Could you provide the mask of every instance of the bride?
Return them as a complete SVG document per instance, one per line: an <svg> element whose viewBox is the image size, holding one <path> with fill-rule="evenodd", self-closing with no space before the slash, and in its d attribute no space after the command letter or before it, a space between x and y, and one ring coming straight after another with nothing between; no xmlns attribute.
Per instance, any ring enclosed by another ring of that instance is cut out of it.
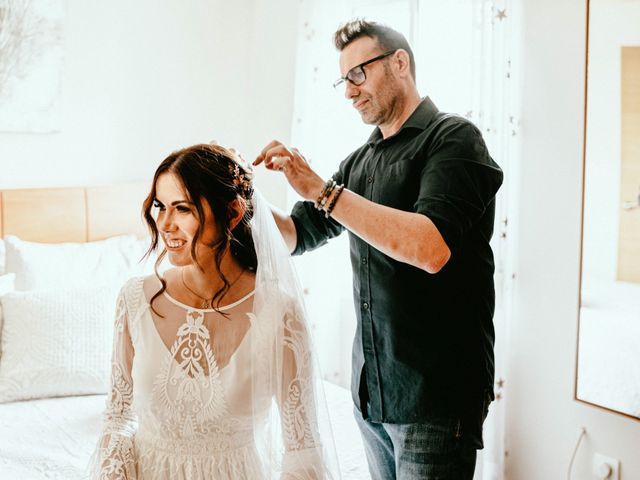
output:
<svg viewBox="0 0 640 480"><path fill-rule="evenodd" d="M300 290L284 242L264 201L253 190L251 172L233 152L219 146L200 144L169 155L158 167L142 210L153 239L147 255L164 246L156 263L156 275L130 279L119 293L116 312L111 385L101 437L91 462L93 479L321 479L338 477L330 432L319 431L330 425L312 355ZM173 267L160 275L157 267L166 255Z"/></svg>

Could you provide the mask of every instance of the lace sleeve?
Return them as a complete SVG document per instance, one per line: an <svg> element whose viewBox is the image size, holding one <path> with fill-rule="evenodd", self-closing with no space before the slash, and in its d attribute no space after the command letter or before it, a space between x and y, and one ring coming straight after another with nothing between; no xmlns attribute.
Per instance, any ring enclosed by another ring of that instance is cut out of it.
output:
<svg viewBox="0 0 640 480"><path fill-rule="evenodd" d="M134 352L129 329L129 317L124 287L117 298L115 321L110 395L107 401L104 416L103 429L91 462L91 475L93 479L107 480L136 479L136 469L133 442L133 436L137 429L137 418L131 408L133 397L131 370Z"/></svg>
<svg viewBox="0 0 640 480"><path fill-rule="evenodd" d="M282 479L321 479L326 477L317 419L316 391L314 369L308 335L302 312L298 309L285 314L282 347L282 378L278 394L278 398L285 451L282 466Z"/></svg>

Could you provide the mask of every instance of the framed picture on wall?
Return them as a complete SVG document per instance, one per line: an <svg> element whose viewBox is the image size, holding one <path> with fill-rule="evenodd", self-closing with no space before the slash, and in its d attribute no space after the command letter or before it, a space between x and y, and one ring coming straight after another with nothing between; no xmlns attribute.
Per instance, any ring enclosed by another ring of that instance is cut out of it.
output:
<svg viewBox="0 0 640 480"><path fill-rule="evenodd" d="M64 0L43 0L36 2L24 0L0 0L0 132L41 133L50 133L60 131L60 105L61 75L63 55Z"/></svg>

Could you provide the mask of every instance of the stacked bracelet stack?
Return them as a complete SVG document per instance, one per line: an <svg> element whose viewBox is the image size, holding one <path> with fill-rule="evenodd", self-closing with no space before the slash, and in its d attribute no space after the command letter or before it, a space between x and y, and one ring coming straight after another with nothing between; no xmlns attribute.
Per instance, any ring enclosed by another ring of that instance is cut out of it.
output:
<svg viewBox="0 0 640 480"><path fill-rule="evenodd" d="M339 196L344 188L344 185L338 185L331 177L324 185L322 191L314 204L317 210L324 211L326 219L329 217L334 207Z"/></svg>

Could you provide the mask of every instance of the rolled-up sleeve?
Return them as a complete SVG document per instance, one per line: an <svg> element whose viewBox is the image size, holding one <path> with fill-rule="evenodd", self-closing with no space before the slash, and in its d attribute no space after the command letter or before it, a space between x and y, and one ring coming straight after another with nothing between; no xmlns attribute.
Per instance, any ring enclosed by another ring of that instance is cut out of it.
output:
<svg viewBox="0 0 640 480"><path fill-rule="evenodd" d="M425 164L420 177L419 194L414 206L416 212L426 215L436 226L449 248L453 251L457 249L463 236L473 227L484 214L488 206L494 199L503 179L503 174L500 168L491 158L479 131L471 123L457 123L448 128L440 143L429 152L424 153Z"/></svg>
<svg viewBox="0 0 640 480"><path fill-rule="evenodd" d="M315 207L313 202L307 201L296 202L293 208L291 214L296 229L297 239L296 247L292 254L299 255L307 251L313 250L326 244L328 240L337 236L345 230L343 226L331 218L326 218L324 212L318 211ZM343 179L342 168L331 177L339 184L343 184Z"/></svg>

